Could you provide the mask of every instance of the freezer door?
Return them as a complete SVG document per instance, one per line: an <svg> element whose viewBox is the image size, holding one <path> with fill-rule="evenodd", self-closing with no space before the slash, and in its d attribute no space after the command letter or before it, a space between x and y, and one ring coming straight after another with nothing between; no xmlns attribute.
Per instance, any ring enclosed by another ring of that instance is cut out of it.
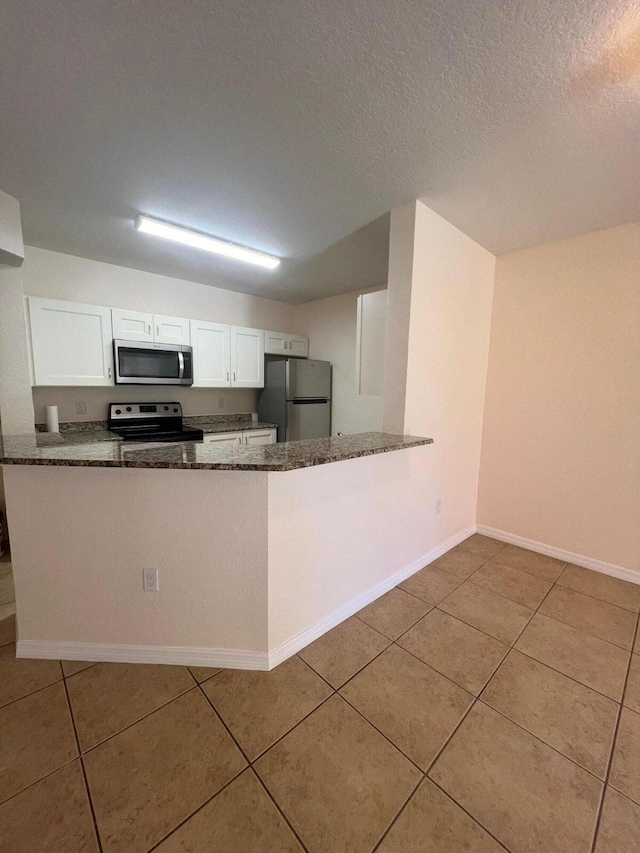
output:
<svg viewBox="0 0 640 853"><path fill-rule="evenodd" d="M331 363L327 361L296 359L288 359L287 364L287 399L292 400L296 398L331 398Z"/></svg>
<svg viewBox="0 0 640 853"><path fill-rule="evenodd" d="M316 438L330 437L330 402L320 400L316 402L310 401L287 401L287 418L286 441L292 441Z"/></svg>

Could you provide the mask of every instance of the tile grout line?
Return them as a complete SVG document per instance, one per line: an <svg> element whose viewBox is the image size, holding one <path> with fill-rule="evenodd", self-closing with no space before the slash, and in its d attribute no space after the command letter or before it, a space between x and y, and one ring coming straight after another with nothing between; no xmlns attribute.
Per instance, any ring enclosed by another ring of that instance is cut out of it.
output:
<svg viewBox="0 0 640 853"><path fill-rule="evenodd" d="M599 778L576 762L530 732L508 717L497 709L489 705L481 697L489 683L495 676L497 672L504 663L512 649L526 655L527 654L519 649L515 649L515 644L524 631L535 614L555 587L558 586L563 589L567 589L579 595L583 595L591 599L628 612L633 612L636 618L636 622L634 632L634 640L637 634L639 626L638 613L603 600L582 592L578 590L574 590L570 587L566 587L558 582L567 565L567 563L556 580L552 582L549 589L540 602L535 608L528 608L533 611L531 616L516 638L511 644L507 644L473 625L466 623L461 618L459 621L479 631L495 641L507 647L507 652L489 678L477 696L471 694L472 700L469 706L464 713L451 733L430 764L428 769L424 772L397 746L372 723L345 697L339 692L351 681L393 645L412 655L417 660L439 674L460 689L466 690L464 692L471 693L467 689L458 684L423 660L398 644L397 641L404 636L431 612L435 609L439 609L438 604L433 605L416 596L399 586L394 589L400 589L405 593L420 601L429 608L428 612L419 618L413 623L394 640L377 631L388 641L386 646L345 681L340 687L336 688L332 685L306 661L298 655L299 659L330 688L331 692L328 696L284 734L271 744L256 757L253 761L249 761L244 751L233 735L228 727L203 689L203 684L215 677L219 673L215 673L202 682L198 682L188 666L186 667L195 684L157 708L141 717L133 723L120 730L99 743L92 747L83 754L80 748L79 740L71 705L67 684L67 680L75 675L80 675L82 671L66 676L59 661L62 673L62 680L64 687L67 700L68 709L70 714L78 751L78 756L45 776L41 778L46 778L79 758L83 774L86 791L92 816L98 844L100 846L101 844L91 798L90 790L84 764L84 756L96 748L147 717L170 704L192 690L194 686L200 689L209 704L231 738L237 747L247 763L246 767L238 773L218 791L162 839L151 848L153 850L181 826L188 821L208 803L209 803L231 784L236 780L247 770L251 769L260 784L264 789L287 824L304 849L307 849L290 823L288 819L278 804L262 779L252 766L277 744L286 737L303 722L331 698L335 695L339 696L365 721L370 725L396 750L401 754L414 766L420 771L422 777L387 828L380 839L376 844L374 849L378 848L408 804L425 778L430 778L426 775L429 773L444 750L448 745L476 703L480 701L486 707L488 707L495 711L507 720L511 722L531 736L535 738L545 745L548 746L563 757L571 761L579 767L594 776L601 784L603 780ZM605 793L612 765L622 710L622 704L626 687L628 681L633 651L633 642L631 649L626 649L600 637L596 637L603 642L605 642L629 652L629 657L623 691L620 702L616 702L618 709L615 729L611 744L607 766L607 772L602 794L599 805L592 846L596 843L603 806ZM460 582L456 589L460 588L462 584L469 580L489 562L496 559L497 555L487 558L484 563L469 576L462 579L457 575L442 567L437 567L457 578ZM5 707L47 688L59 682L55 681L24 696L5 704ZM574 679L564 673L559 673L562 675L600 695L606 696L588 685ZM450 799L454 802L457 802L434 781L431 778L430 781ZM586 631L582 631L558 619L559 624L565 624L589 636L595 636ZM504 596L488 588L489 593L490 591L504 599L514 601L507 596ZM531 658L543 666L547 666L549 669L560 672L533 657ZM359 619L360 622L366 625L373 630L377 630L363 619ZM520 571L521 575L529 574L513 567L505 566L514 571ZM479 826L483 826L472 815L468 816ZM21 790L26 790L43 779L40 779ZM456 803L466 814L470 814L460 804ZM447 614L449 617L459 619L451 614ZM555 617L544 615L548 618L555 619ZM442 603L448 596L448 595L438 603ZM94 662L91 666L95 666L98 662ZM616 701L607 696L610 701ZM90 665L84 669L91 669ZM358 618L358 614L352 614ZM493 838L493 834L487 833ZM2 647L12 644L8 643ZM475 553L465 551L465 553ZM504 846L498 842L502 848ZM527 605L521 605L527 607Z"/></svg>
<svg viewBox="0 0 640 853"><path fill-rule="evenodd" d="M456 800L436 781L431 777L427 776L426 778L443 794L459 808L477 825L501 847L507 853L512 853L512 851L489 830L470 812Z"/></svg>
<svg viewBox="0 0 640 853"><path fill-rule="evenodd" d="M64 683L64 678L60 678L45 685L37 688L15 699L13 699L1 706L0 707L0 712L11 706L24 699L28 698L56 684Z"/></svg>
<svg viewBox="0 0 640 853"><path fill-rule="evenodd" d="M413 597L429 608L429 610L421 616L416 619L403 633L404 633L411 628L418 622L432 610L434 606L429 604L421 599L416 598L418 597L412 596ZM389 640L390 644L395 642L394 638L389 637L381 631L368 623L363 619L356 614L353 615L360 620L364 624L372 628L382 634L385 638ZM399 587L396 587L389 591L392 591L396 589L399 589ZM406 591L402 590L400 591L404 592ZM409 594L410 596L410 593L406 593Z"/></svg>
<svg viewBox="0 0 640 853"><path fill-rule="evenodd" d="M416 793L419 787L423 784L425 778L424 773L415 786L411 791L407 799L403 802L395 816L392 819L380 837L371 850L371 853L375 853L383 842L405 809Z"/></svg>
<svg viewBox="0 0 640 853"><path fill-rule="evenodd" d="M633 608L623 606L583 591L576 589L565 584L559 583L562 574L554 584L560 586L561 588L585 597L634 614L637 616L640 611ZM602 577L607 577L613 580L617 580L623 583L627 583L634 587L640 585L625 580L621 578L616 578L599 572L595 570L585 568L585 571L589 571ZM571 564L567 564L566 568Z"/></svg>
<svg viewBox="0 0 640 853"><path fill-rule="evenodd" d="M181 698L199 685L195 684L188 688L157 707L141 716L133 722L128 724L122 728L85 750L80 752L80 755L84 757L111 740L151 716L158 711L162 710L175 701Z"/></svg>
<svg viewBox="0 0 640 853"><path fill-rule="evenodd" d="M510 717L504 712L478 697L477 701L485 707L496 713L508 722L514 725L523 732L545 746L550 749L558 755L589 774L601 784L604 784L604 779L589 769L561 751L557 748L523 726L518 722Z"/></svg>
<svg viewBox="0 0 640 853"><path fill-rule="evenodd" d="M440 756L444 751L468 715L475 706L477 702L481 702L484 706L489 708L495 711L506 720L511 723L517 726L521 730L530 736L535 738L537 741L550 748L557 754L563 758L567 759L573 764L588 773L602 785L602 792L603 790L600 806L600 810L602 807L602 799L604 798L604 794L606 786L606 783L600 778L586 768L576 762L568 756L556 749L551 745L547 743L540 738L525 729L516 722L504 714L503 714L498 710L489 705L481 699L481 696L484 691L497 672L503 664L509 654L514 648L514 646L521 634L522 634L533 617L557 583L557 580L550 584L551 585L539 603L536 608L529 608L533 610L532 614L530 618L522 629L520 633L513 642L507 653L503 658L487 681L477 697L474 696L472 702L467 710L463 716L458 723L456 727L449 737L443 745L425 773L424 776L430 780L434 784L438 784L433 781L429 775L428 775ZM454 799L445 791L442 792L447 796L461 808L465 811L471 819L488 832L488 833L492 838L496 838L488 830L484 827L470 814ZM407 800L402 808L394 820L390 825L385 833L383 837L378 844L382 843L382 841L398 818L400 814L408 804L409 800ZM615 736L612 742L611 752L609 759L609 764L610 764L614 746L615 742ZM622 707L621 703L615 703L618 704L618 722ZM629 659L629 664L627 670L627 679L630 667L631 655ZM637 619L636 626L636 630L639 623ZM431 609L439 609L437 605L434 606L436 607ZM541 665L546 666L546 664L542 664L542 662L538 661ZM581 685L591 689L588 685ZM496 839L494 839L502 846L504 846ZM611 697L605 697L610 699L610 700L615 702L615 700L611 700ZM404 632L406 634L411 628ZM421 659L414 655L419 661ZM576 681L575 678L571 680ZM582 682L575 682L580 684ZM437 787L442 790L440 786ZM626 680L625 682L625 688L626 686ZM623 692L623 698L624 696L624 690ZM594 836L594 842L595 840L595 834ZM559 673L563 675L563 673ZM503 849L507 849L506 847ZM402 648L401 646L398 647ZM421 662L425 663L424 661ZM552 669L551 667L548 668ZM608 773L607 776L608 779Z"/></svg>
<svg viewBox="0 0 640 853"><path fill-rule="evenodd" d="M83 672L88 670L94 667L100 663L108 663L108 661L98 661L90 662L84 661L82 662L90 664L82 669L68 675L64 674L64 667L62 667L62 661L60 661L63 673L63 677L65 680L70 679L77 675L79 675ZM82 661L72 661L75 663L79 663Z"/></svg>
<svg viewBox="0 0 640 853"><path fill-rule="evenodd" d="M610 640L580 628L575 628L577 627L553 614L553 616L546 612L540 611L540 615L544 616L576 630L580 631L585 634L594 638L602 641L625 651L632 651L632 649ZM638 615L636 614L631 614L636 617L635 620L637 623ZM635 623L634 625L633 633L635 636ZM627 613L631 613L631 611L624 611ZM597 601L597 599L591 599Z"/></svg>
<svg viewBox="0 0 640 853"><path fill-rule="evenodd" d="M84 785L91 816L98 849L101 853L103 849L101 838L92 798L86 770L80 745L78 733L65 678L63 678L63 683L67 704L67 708L73 729ZM61 671L63 665L60 663Z"/></svg>
<svg viewBox="0 0 640 853"><path fill-rule="evenodd" d="M1 807L12 800L16 797L32 788L36 785L53 775L63 768L67 767L75 761L80 759L81 755L78 755L73 758L65 762L58 767L46 773L46 774L25 786L16 792L0 802Z"/></svg>
<svg viewBox="0 0 640 853"><path fill-rule="evenodd" d="M464 624L478 631L488 638L500 643L504 646L509 650L514 649L539 663L568 678L569 678L577 683L582 685L607 698L619 704L618 700L614 699L589 685L583 683L572 677L567 675L554 667L537 659L523 650L518 648L515 648L515 644L518 640L524 631L528 626L534 615L538 612L539 608L550 593L557 583L557 581L552 584L551 589L547 593L538 606L535 610L533 614L518 636L513 642L514 643L510 645L501 640L499 640L476 626L472 625L459 617L448 613L445 611L440 609L439 605L444 599L436 605L431 605L431 610L417 621L414 625L409 628L395 640L393 642L397 644L406 651L407 651L419 660L420 660L424 663L427 663L409 650L404 648L403 646L399 645L398 641L403 637L423 619L425 619L432 611L437 609L439 612L444 614L459 621ZM623 651L629 652L630 650L625 649L599 637L595 637L595 639L598 639L610 645L620 649ZM566 626L572 628L580 633L585 634L583 635L591 637L595 636L572 626L568 625ZM554 617L548 615L543 613L542 615L549 619L557 622L560 624L568 624L562 622ZM430 666L442 675L446 677L451 681L452 679L448 676L441 672L436 667L431 664L426 664ZM501 666L508 653L508 651L491 675L490 678L492 678L496 671L499 666ZM452 682L456 685L462 687L462 685L458 685L457 682ZM482 689L483 691L487 685L485 684ZM634 651L631 650L631 655Z"/></svg>
<svg viewBox="0 0 640 853"><path fill-rule="evenodd" d="M633 655L631 654L629 658L622 694L610 749L605 778L595 823L591 851L595 853L603 811L606 794L612 769L614 756L616 748L623 708L627 706L623 705L628 683ZM638 627L640 624L640 618L636 622L636 628L634 634L634 641L632 648L635 646L635 642L638 636Z"/></svg>
<svg viewBox="0 0 640 853"><path fill-rule="evenodd" d="M259 783L274 806L285 822L305 853L309 853L309 849L304 842L285 813L283 809L278 803L275 798L258 772L251 765L250 769L254 774Z"/></svg>
<svg viewBox="0 0 640 853"><path fill-rule="evenodd" d="M337 692L338 696L370 726L388 742L395 750L415 767L423 777L426 772L396 744L357 708L350 702L348 698Z"/></svg>
<svg viewBox="0 0 640 853"><path fill-rule="evenodd" d="M514 650L534 661L573 681L578 684L591 690L601 696L608 699L618 705L622 705L622 697L618 700L606 694L590 685L580 681L572 676L566 674L547 663L542 661L520 648L514 648ZM621 649L621 651L629 651L627 650Z"/></svg>
<svg viewBox="0 0 640 853"><path fill-rule="evenodd" d="M247 755L231 731L222 717L216 709L212 701L201 687L198 685L204 697L224 727L230 737L241 753L247 763L248 767L243 769L250 769L258 780L278 811L305 852L308 853L308 849L300 837L282 808L277 802L269 790L258 772L254 769L253 764L277 743L285 737L304 721L301 720L291 729L287 732L277 741L265 750L252 762ZM326 703L336 693L334 691L308 714L302 719L306 719L320 707ZM191 814L187 820L193 816Z"/></svg>
<svg viewBox="0 0 640 853"><path fill-rule="evenodd" d="M184 693L188 693L193 689L199 690L208 705L209 705L236 747L240 752L246 764L241 770L236 773L210 797L198 806L194 811L190 813L150 848L146 853L150 853L165 841L192 818L251 767L247 757L212 704L205 692L201 688L190 669L189 673L196 683Z"/></svg>
<svg viewBox="0 0 640 853"><path fill-rule="evenodd" d="M446 615L451 616L483 633L487 636L511 648L512 648L526 628L533 617L536 614L537 610L515 602L513 600L487 589L483 588L479 584L475 584L476 587L483 590L494 594L501 599L523 607L526 609L531 610L531 614L528 618L525 624L514 640L509 643L490 634L458 616L454 616L450 613L440 607L447 599L457 591L456 589L433 607Z"/></svg>
<svg viewBox="0 0 640 853"><path fill-rule="evenodd" d="M245 767L224 784L218 791L199 806L183 820L179 822L177 826L172 829L158 841L145 851L145 853L152 853L162 844L193 817L203 809L213 800L226 789L250 768L249 766Z"/></svg>

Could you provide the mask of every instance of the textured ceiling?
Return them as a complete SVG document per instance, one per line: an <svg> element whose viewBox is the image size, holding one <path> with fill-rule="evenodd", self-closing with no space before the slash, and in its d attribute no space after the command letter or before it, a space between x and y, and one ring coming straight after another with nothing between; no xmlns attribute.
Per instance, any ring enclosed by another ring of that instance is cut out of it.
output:
<svg viewBox="0 0 640 853"><path fill-rule="evenodd" d="M3 0L0 30L0 187L21 200L27 243L294 302L385 282L388 209L417 197L495 253L640 219L640 16L637 2L612 0L156 0ZM262 271L134 233L131 219L140 211L285 257L277 272Z"/></svg>

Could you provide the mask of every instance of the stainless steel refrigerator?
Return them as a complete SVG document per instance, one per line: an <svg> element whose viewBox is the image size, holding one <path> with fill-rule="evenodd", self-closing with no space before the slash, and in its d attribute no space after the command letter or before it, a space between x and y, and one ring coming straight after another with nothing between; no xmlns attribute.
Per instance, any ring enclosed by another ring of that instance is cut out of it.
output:
<svg viewBox="0 0 640 853"><path fill-rule="evenodd" d="M258 414L260 421L278 424L278 442L327 437L331 435L331 363L326 361L290 358L267 358L265 364L265 385L258 402Z"/></svg>

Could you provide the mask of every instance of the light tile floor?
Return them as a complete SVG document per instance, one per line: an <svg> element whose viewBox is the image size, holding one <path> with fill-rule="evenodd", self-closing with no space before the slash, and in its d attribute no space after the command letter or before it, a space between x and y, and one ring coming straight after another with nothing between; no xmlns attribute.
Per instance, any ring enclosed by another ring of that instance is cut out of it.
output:
<svg viewBox="0 0 640 853"><path fill-rule="evenodd" d="M194 853L207 850L219 853L370 853L505 853L636 853L640 848L640 638L637 634L640 587L476 534L268 674L184 667L15 660L13 608L8 600L0 608L0 850L15 853ZM13 590L8 562L0 568L4 598Z"/></svg>

